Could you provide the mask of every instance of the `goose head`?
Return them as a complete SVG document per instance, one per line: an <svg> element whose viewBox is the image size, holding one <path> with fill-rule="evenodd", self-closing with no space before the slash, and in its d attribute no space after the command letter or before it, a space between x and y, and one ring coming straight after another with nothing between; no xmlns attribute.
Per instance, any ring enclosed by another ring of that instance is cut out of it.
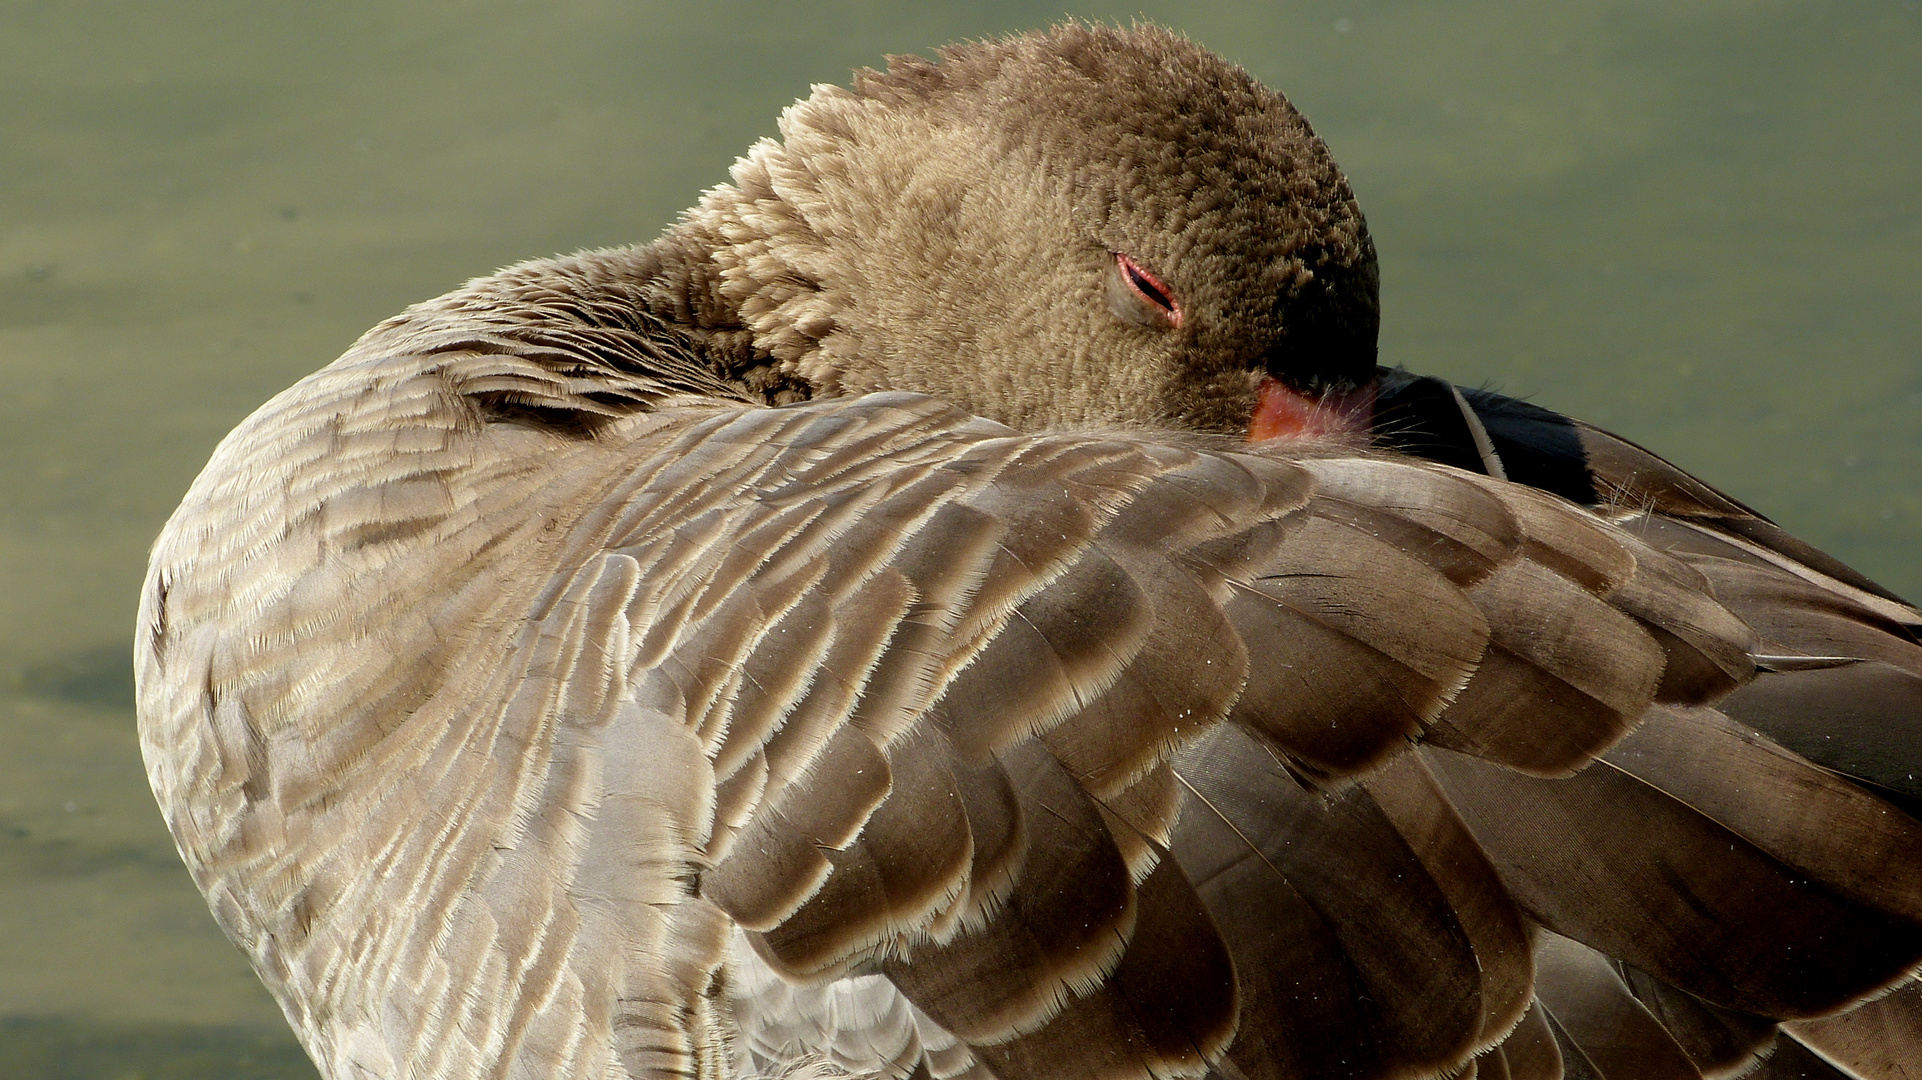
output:
<svg viewBox="0 0 1922 1080"><path fill-rule="evenodd" d="M666 300L704 326L751 336L753 358L733 364L733 375L770 401L895 389L928 393L1017 428L1148 425L1243 434L1255 413L1293 404L1311 427L1341 427L1374 376L1379 309L1376 252L1347 181L1309 124L1283 96L1178 34L1157 27L1115 28L1069 24L1044 33L945 48L938 63L910 55L858 74L851 89L821 85L781 117L781 140L763 140L733 167L733 183L712 189L662 242L684 267Z"/></svg>

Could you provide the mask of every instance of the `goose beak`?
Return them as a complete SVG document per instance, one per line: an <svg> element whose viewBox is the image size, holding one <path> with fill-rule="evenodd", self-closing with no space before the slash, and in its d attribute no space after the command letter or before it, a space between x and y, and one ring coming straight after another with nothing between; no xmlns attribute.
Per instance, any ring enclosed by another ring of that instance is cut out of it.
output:
<svg viewBox="0 0 1922 1080"><path fill-rule="evenodd" d="M1373 423L1377 385L1372 381L1357 388L1328 390L1317 394L1303 393L1272 377L1264 377L1258 388L1258 402L1250 424L1248 439L1251 443L1280 438L1335 438L1365 445L1369 439Z"/></svg>

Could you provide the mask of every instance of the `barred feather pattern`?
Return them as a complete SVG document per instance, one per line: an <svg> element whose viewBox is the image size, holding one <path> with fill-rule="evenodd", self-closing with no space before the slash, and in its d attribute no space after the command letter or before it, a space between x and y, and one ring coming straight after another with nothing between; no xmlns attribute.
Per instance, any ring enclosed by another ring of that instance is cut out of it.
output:
<svg viewBox="0 0 1922 1080"><path fill-rule="evenodd" d="M500 340L397 352L380 334L274 401L226 440L156 546L138 633L141 736L153 786L195 879L328 1077L785 1076L1155 1078L1735 1075L1787 1041L1847 1075L1917 1029L1909 974L1922 959L1922 826L1883 799L1891 778L1814 763L1715 703L1739 686L1767 714L1769 679L1875 668L1922 680L1915 613L1742 537L1648 509L1592 512L1538 491L1411 458L1311 442L1259 447L1154 431L1024 434L910 393L757 408L607 366L581 372L608 406L588 430L497 407L502 392L562 401L583 392Z"/></svg>

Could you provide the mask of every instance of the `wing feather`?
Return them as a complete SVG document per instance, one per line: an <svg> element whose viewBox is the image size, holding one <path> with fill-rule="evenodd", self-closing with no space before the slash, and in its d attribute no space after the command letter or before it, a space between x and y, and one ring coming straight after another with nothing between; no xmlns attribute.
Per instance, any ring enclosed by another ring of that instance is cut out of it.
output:
<svg viewBox="0 0 1922 1080"><path fill-rule="evenodd" d="M1284 927L1302 916L1285 913L1299 901L1324 931L1332 954L1325 979L1339 986L1321 992L1356 999L1345 1033L1323 1027L1319 1052L1333 1054L1307 1070L1331 1068L1351 1054L1378 1071L1432 1076L1463 1064L1479 1047L1484 1017L1482 976L1473 941L1449 896L1375 799L1362 786L1316 794L1302 787L1249 734L1225 725L1185 751L1175 766L1193 799L1177 826L1171 850L1208 900L1234 898L1234 906L1212 901L1209 908L1229 932L1231 942L1276 932L1257 928L1264 922ZM1267 998L1269 1012L1301 966L1293 963L1272 972L1236 965L1245 978L1276 980L1249 992ZM1210 885L1225 877L1222 891L1210 894Z"/></svg>
<svg viewBox="0 0 1922 1080"><path fill-rule="evenodd" d="M1701 1074L1659 1021L1636 999L1605 956L1573 940L1544 932L1537 946L1537 993L1544 1009L1554 1017L1564 1035L1603 1079L1635 1077L1639 1080L1701 1080Z"/></svg>
<svg viewBox="0 0 1922 1080"><path fill-rule="evenodd" d="M1750 1056L1776 1019L1834 1061L1907 1027L1908 990L1821 1020L1899 982L1922 957L1922 828L1882 798L1922 797L1888 731L1922 730L1914 614L1675 478L1657 479L1653 505L1603 514L1459 470L1345 447L1234 444L1143 432L1022 435L913 394L886 394L783 408L677 407L597 420L588 439L487 422L451 377L396 378L383 398L363 386L422 359L354 357L238 432L159 546L144 631L151 734L183 747L154 784L223 924L241 941L331 1068L476 1074L503 1060L526 1076L713 1074L730 1055L773 1073L800 1063L938 1080L1329 1075L1369 1078L1616 1076L1629 1060L1709 1072ZM462 352L473 394L527 382L526 360ZM1515 476L1537 466L1494 421L1487 434ZM270 461L271 500L240 480L249 454ZM1557 932L1534 954L1523 913Z"/></svg>
<svg viewBox="0 0 1922 1080"><path fill-rule="evenodd" d="M1761 844L1620 767L1592 768L1560 780L1531 778L1443 750L1430 750L1424 757L1525 911L1549 926L1726 1008L1777 1017L1816 1015L1883 988L1922 959L1922 929L1902 915L1838 895L1834 887L1784 863ZM1761 823L1741 821L1737 828L1769 835ZM1794 946L1796 941L1822 941L1821 949Z"/></svg>
<svg viewBox="0 0 1922 1080"><path fill-rule="evenodd" d="M1892 992L1839 1015L1822 1019L1793 1021L1783 1026L1793 1039L1832 1064L1865 1077L1902 1077L1904 1071L1913 1071L1922 1059L1922 984L1912 979Z"/></svg>

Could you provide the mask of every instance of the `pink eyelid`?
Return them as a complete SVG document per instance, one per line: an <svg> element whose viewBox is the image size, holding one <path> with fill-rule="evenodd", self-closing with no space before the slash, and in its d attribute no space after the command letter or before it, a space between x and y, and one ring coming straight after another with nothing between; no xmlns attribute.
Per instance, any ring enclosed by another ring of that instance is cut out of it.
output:
<svg viewBox="0 0 1922 1080"><path fill-rule="evenodd" d="M1163 311L1173 327L1181 327L1183 320L1182 310L1172 291L1164 282L1127 255L1122 253L1115 253L1115 259L1123 279L1132 290L1145 301ZM1142 288L1143 281L1160 295L1159 299Z"/></svg>

